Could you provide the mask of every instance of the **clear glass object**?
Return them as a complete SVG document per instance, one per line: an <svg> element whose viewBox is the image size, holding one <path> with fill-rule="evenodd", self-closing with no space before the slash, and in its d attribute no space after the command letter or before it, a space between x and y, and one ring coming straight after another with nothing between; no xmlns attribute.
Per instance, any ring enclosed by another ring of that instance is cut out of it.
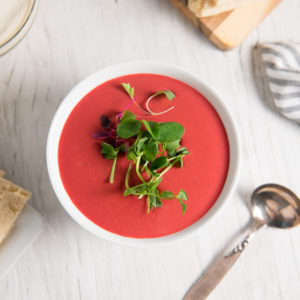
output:
<svg viewBox="0 0 300 300"><path fill-rule="evenodd" d="M38 4L38 0L0 0L0 55L4 54L18 43L24 36L29 29L33 21L36 14Z"/></svg>

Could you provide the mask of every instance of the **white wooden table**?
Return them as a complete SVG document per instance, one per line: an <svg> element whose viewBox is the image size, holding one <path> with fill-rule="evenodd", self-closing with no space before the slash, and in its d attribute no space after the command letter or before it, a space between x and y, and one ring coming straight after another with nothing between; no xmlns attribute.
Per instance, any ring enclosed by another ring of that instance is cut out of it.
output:
<svg viewBox="0 0 300 300"><path fill-rule="evenodd" d="M256 89L252 69L252 49L257 42L294 40L300 42L300 2L296 0L285 0L245 42L240 48L227 53L217 50L166 0L65 0L61 1L41 1L37 17L31 29L22 42L0 59L0 168L6 169L7 177L31 190L33 194L32 203L45 217L48 223L47 229L4 278L0 281L0 299L11 300L121 299L136 300L180 300L193 282L224 249L225 245L248 224L250 217L247 201L252 190L261 183L272 182L285 184L300 195L300 128L274 113L263 103L263 98ZM169 247L145 250L120 247L96 238L77 225L66 213L55 197L48 179L45 158L45 148L48 129L55 110L68 91L80 80L102 67L130 60L157 60L179 65L195 72L223 96L238 122L242 139L243 163L240 181L236 192L212 224L202 229L198 236L181 243ZM262 299L300 299L300 227L290 231L268 230L260 233L234 267L209 298L210 300L227 299L257 300Z"/></svg>

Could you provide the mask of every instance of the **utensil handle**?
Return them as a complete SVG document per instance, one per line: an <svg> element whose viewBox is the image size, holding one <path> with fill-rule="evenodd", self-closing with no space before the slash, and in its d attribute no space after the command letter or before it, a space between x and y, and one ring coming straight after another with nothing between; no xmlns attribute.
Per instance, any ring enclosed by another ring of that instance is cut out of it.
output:
<svg viewBox="0 0 300 300"><path fill-rule="evenodd" d="M197 280L196 282L188 292L184 298L184 300L203 300L207 298L207 297L213 290L223 278L230 269L246 247L254 235L255 231L251 231L244 240L229 252L228 254L218 261L212 266L209 269L204 275L204 276Z"/></svg>

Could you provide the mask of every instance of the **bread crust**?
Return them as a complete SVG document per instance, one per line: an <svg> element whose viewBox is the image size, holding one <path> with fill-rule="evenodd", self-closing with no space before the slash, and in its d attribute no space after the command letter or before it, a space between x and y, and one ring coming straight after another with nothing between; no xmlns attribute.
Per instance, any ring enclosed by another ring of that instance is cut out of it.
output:
<svg viewBox="0 0 300 300"><path fill-rule="evenodd" d="M263 1L265 0L188 0L188 8L198 17L205 17L214 15L222 13L226 11L232 10L243 6L257 2Z"/></svg>
<svg viewBox="0 0 300 300"><path fill-rule="evenodd" d="M3 241L13 227L17 218L27 202L31 198L31 193L28 191L3 178L4 172L0 169L0 243Z"/></svg>

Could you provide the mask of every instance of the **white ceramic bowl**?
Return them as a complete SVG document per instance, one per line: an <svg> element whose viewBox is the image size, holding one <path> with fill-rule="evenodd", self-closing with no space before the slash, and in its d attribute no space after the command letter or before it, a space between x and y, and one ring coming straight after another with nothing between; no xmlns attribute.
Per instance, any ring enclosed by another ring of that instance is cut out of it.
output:
<svg viewBox="0 0 300 300"><path fill-rule="evenodd" d="M203 226L207 224L223 205L227 198L231 196L236 186L238 177L240 160L240 144L236 125L232 116L219 96L195 74L179 67L156 62L142 61L140 62L130 62L109 67L101 70L88 77L75 86L62 102L55 115L50 128L47 144L47 163L50 179L54 190L63 207L70 214L73 219L86 229L97 236L109 241L122 245L136 247L150 247L159 246L173 242L178 241L195 233ZM99 85L111 79L128 74L135 74L137 73L147 73L165 75L182 81L194 88L204 95L214 107L223 121L229 139L230 151L230 162L228 174L224 187L217 201L204 217L189 227L179 232L164 237L141 239L124 237L107 231L103 229L91 221L80 212L73 203L64 188L60 175L58 161L58 149L60 136L66 121L69 115L78 102L88 93Z"/></svg>

